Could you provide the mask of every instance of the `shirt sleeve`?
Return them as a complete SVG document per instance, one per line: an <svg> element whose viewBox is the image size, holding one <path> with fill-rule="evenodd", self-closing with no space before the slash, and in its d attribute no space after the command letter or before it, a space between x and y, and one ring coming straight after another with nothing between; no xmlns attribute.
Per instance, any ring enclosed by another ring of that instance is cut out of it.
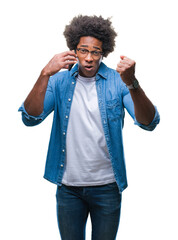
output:
<svg viewBox="0 0 178 240"><path fill-rule="evenodd" d="M145 125L138 122L136 119L134 111L134 104L132 98L128 89L125 84L122 89L123 99L123 104L124 106L127 110L130 115L133 119L134 120L134 124L139 126L140 127L145 130L150 131L154 130L157 125L160 121L160 116L156 106L154 106L155 108L155 113L154 118L150 124L149 125Z"/></svg>
<svg viewBox="0 0 178 240"><path fill-rule="evenodd" d="M23 123L27 126L34 126L40 124L54 109L55 104L55 100L53 91L52 87L51 80L49 80L45 96L44 102L44 106L43 111L40 115L36 116L29 115L26 110L23 103L18 110L18 111L22 113L22 119Z"/></svg>

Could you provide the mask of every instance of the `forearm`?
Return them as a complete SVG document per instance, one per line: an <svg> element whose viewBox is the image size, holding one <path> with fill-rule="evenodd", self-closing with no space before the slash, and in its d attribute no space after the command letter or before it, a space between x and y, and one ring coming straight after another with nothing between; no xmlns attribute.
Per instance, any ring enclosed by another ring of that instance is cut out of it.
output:
<svg viewBox="0 0 178 240"><path fill-rule="evenodd" d="M120 56L121 60L116 69L119 73L123 81L127 86L131 86L131 85L135 88L134 89L130 89L130 93L134 104L134 108L136 120L141 124L145 125L149 125L153 120L155 115L155 107L147 97L144 92L139 85L138 87L136 86L134 87L133 84L136 80L135 75L135 61L134 61L130 59L125 56Z"/></svg>
<svg viewBox="0 0 178 240"><path fill-rule="evenodd" d="M24 103L25 110L26 110L29 115L36 116L40 115L43 112L44 100L47 87L49 78L49 76L44 74L43 69L39 77L31 91L27 97Z"/></svg>
<svg viewBox="0 0 178 240"><path fill-rule="evenodd" d="M130 90L130 92L134 105L135 114L136 120L140 123L145 125L149 125L152 121L154 119L155 111L154 105L152 103L145 94L141 87L139 85L139 88Z"/></svg>
<svg viewBox="0 0 178 240"><path fill-rule="evenodd" d="M47 87L48 83L49 77L53 75L59 71L63 68L68 70L69 64L74 64L77 62L76 55L74 51L68 51L63 53L57 54L55 55L44 68L41 73L37 81L25 101L24 104L25 109L29 115L37 116L41 114L43 112L44 100Z"/></svg>

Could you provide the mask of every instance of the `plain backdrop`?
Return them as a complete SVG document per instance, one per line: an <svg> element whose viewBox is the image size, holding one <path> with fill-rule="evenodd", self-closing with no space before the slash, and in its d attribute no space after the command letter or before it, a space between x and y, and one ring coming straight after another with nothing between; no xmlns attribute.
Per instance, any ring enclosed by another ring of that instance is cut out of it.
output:
<svg viewBox="0 0 178 240"><path fill-rule="evenodd" d="M99 1L94 0L86 1L78 0L72 1L48 0L15 1L9 0L0 2L0 75L1 79L0 106L1 115L0 134L1 143L0 160L0 239L5 240L15 239L22 240L38 239L49 240L60 240L56 216L56 186L43 179L46 156L52 123L53 113L40 125L35 127L25 127L21 121L21 114L17 112L39 75L41 70L55 54L68 50L63 35L64 28L74 16L79 14L88 15L101 15L105 18L112 17L113 26L118 34L115 51L108 56L104 61L109 67L115 68L122 54L136 60L136 76L147 95L158 108L161 118L161 122L153 132L147 132L134 125L130 116L126 113L125 126L123 131L128 181L129 186L123 193L123 198L121 218L117 239L122 240L129 240L133 239L140 240L178 240L177 228L178 220L178 169L177 112L177 83L178 79L177 70L178 43L177 24L178 20L177 13L177 1L152 0L148 1L138 0L122 0ZM91 223L89 217L86 232L86 240L91 239Z"/></svg>

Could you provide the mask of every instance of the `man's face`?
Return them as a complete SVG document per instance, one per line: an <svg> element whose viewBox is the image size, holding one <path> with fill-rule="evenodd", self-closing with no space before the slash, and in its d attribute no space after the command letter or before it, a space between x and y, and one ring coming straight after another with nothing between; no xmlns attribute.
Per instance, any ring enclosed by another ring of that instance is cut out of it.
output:
<svg viewBox="0 0 178 240"><path fill-rule="evenodd" d="M81 37L79 42L77 46L77 51L76 51L79 62L79 74L84 77L91 77L95 76L98 70L100 64L100 60L102 57L101 53L99 52L102 52L102 42L99 40L93 37L88 36L84 37L86 36L82 37ZM88 52L88 51L92 51L93 52Z"/></svg>

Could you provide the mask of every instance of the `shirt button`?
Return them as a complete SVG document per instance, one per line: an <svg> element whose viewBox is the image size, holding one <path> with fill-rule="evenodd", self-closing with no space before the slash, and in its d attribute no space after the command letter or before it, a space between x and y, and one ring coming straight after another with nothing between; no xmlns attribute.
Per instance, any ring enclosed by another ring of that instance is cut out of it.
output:
<svg viewBox="0 0 178 240"><path fill-rule="evenodd" d="M65 149L63 149L62 152L65 152Z"/></svg>
<svg viewBox="0 0 178 240"><path fill-rule="evenodd" d="M72 82L72 84L75 84L75 82Z"/></svg>
<svg viewBox="0 0 178 240"><path fill-rule="evenodd" d="M71 100L69 97L68 101L70 102Z"/></svg>
<svg viewBox="0 0 178 240"><path fill-rule="evenodd" d="M63 164L59 165L62 167L63 167Z"/></svg>
<svg viewBox="0 0 178 240"><path fill-rule="evenodd" d="M65 135L65 132L63 132L63 135Z"/></svg>
<svg viewBox="0 0 178 240"><path fill-rule="evenodd" d="M66 119L68 119L68 116L66 114Z"/></svg>

